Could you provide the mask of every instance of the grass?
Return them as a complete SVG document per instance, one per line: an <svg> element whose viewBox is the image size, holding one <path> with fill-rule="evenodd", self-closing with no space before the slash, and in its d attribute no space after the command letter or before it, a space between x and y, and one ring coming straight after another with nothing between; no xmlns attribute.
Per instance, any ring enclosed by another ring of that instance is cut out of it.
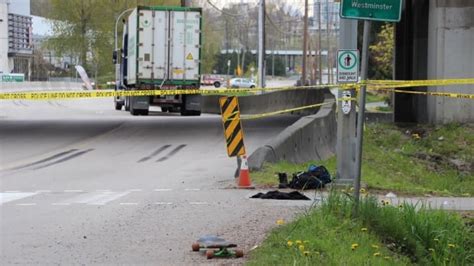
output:
<svg viewBox="0 0 474 266"><path fill-rule="evenodd" d="M383 95L372 92L367 92L366 95L366 101L367 103L378 102L384 102L386 101L388 96Z"/></svg>
<svg viewBox="0 0 474 266"><path fill-rule="evenodd" d="M430 210L424 206L380 204L375 198L368 196L361 200L358 216L354 217L352 213L354 206L352 198L348 195L332 191L323 202L321 208L315 208L303 215L295 221L281 226L272 231L268 237L259 248L252 252L248 265L406 265L410 264L429 265L472 265L474 261L474 233L472 229L464 225L459 215L439 210Z"/></svg>
<svg viewBox="0 0 474 266"><path fill-rule="evenodd" d="M472 169L474 160L474 125L468 125L452 124L440 127L429 126L400 128L393 125L372 124L367 126L364 133L364 143L362 173L362 181L370 189L399 192L403 194L422 195L426 194L468 196L474 195L474 174ZM263 171L252 174L253 180L256 184L269 185L276 185L278 180L274 173L287 172L291 178L291 173L307 169L308 164L325 165L334 177L336 166L336 157L320 162L315 161L302 164L294 164L283 162L265 166Z"/></svg>

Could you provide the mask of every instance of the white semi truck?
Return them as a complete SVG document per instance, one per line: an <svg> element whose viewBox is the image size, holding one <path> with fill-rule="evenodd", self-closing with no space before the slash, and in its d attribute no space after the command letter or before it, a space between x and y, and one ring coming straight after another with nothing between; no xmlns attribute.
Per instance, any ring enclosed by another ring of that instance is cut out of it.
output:
<svg viewBox="0 0 474 266"><path fill-rule="evenodd" d="M201 42L202 10L198 8L153 6L139 6L133 10L125 21L121 49L114 52L114 62L121 65L116 68L118 80L115 85L117 90L136 90L199 89L201 76ZM123 107L133 115L148 115L150 105L160 106L163 112L179 112L183 115L201 115L201 95L197 94L179 95L155 96L143 96L119 97L115 98L115 108L120 111Z"/></svg>

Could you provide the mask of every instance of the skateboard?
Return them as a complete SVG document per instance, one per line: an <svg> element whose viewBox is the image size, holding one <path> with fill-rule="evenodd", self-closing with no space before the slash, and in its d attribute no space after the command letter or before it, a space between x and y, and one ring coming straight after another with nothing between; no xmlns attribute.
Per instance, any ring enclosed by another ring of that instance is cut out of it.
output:
<svg viewBox="0 0 474 266"><path fill-rule="evenodd" d="M201 250L205 252L207 259L211 259L215 257L223 258L227 258L234 257L238 258L243 256L243 250L231 249L237 247L237 244L231 243L222 238L220 238L214 235L207 235L200 238L196 242L192 244L192 250L197 252Z"/></svg>

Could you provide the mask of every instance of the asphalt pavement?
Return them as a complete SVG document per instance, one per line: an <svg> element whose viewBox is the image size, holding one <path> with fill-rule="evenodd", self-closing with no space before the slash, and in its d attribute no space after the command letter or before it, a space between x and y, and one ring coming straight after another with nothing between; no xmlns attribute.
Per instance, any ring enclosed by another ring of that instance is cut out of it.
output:
<svg viewBox="0 0 474 266"><path fill-rule="evenodd" d="M114 111L111 99L84 99L57 101L0 101L0 259L2 265L23 264L49 265L54 264L136 264L175 265L205 263L205 257L190 251L192 242L204 234L218 234L238 244L245 250L260 242L267 230L274 226L277 219L289 219L302 208L248 200L253 191L228 189L234 184L233 174L236 168L236 159L227 157L220 116L204 114L200 117L182 117L177 114L161 113L159 108L151 110L150 116L134 117L124 111ZM279 116L244 122L245 143L249 153L298 119L293 116Z"/></svg>

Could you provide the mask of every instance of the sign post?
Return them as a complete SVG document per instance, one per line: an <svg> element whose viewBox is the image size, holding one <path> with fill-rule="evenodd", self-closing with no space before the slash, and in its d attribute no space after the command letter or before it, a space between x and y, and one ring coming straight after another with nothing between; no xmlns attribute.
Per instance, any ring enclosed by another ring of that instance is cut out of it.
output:
<svg viewBox="0 0 474 266"><path fill-rule="evenodd" d="M341 5L340 14L341 18L350 19L355 19L364 20L364 29L362 55L361 74L361 81L363 82L367 79L368 65L368 55L369 37L371 25L371 20L379 21L396 22L400 21L401 15L402 0L341 0ZM366 86L364 85L360 87L359 96L359 110L357 119L356 148L355 173L354 188L355 212L357 215L360 193L361 167L363 136L363 126L365 119ZM342 60L343 60L342 64L346 63L345 58L349 61L349 57L343 57ZM340 64L339 56L338 58L338 65Z"/></svg>

